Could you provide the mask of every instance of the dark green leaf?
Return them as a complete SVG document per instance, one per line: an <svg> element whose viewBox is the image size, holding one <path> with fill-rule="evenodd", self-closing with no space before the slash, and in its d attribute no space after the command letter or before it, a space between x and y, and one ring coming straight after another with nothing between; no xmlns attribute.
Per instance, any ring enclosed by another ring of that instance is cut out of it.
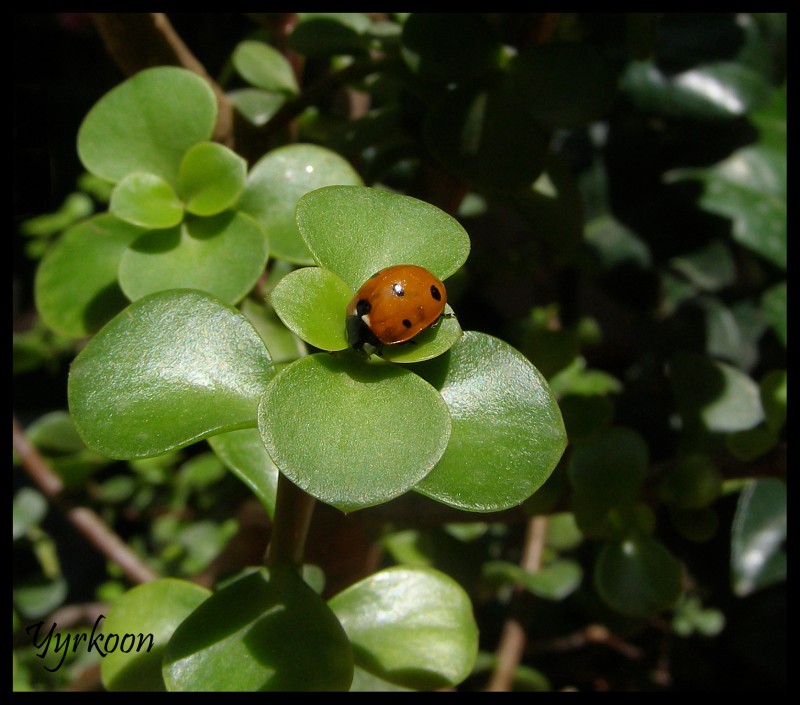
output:
<svg viewBox="0 0 800 705"><path fill-rule="evenodd" d="M297 574L290 570L260 569L245 575L228 584L203 603L178 627L167 646L163 667L164 679L170 691L295 691L344 691L349 688L353 673L353 658L349 641L337 619L321 599Z"/></svg>

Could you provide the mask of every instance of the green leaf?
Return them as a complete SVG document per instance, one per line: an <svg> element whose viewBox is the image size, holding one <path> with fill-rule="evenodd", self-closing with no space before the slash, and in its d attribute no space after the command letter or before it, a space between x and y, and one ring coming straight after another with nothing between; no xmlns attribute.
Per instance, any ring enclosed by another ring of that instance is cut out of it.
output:
<svg viewBox="0 0 800 705"><path fill-rule="evenodd" d="M73 362L68 385L70 408L77 430L89 446L111 458L150 457L189 444L212 434L255 425L258 401L274 371L272 363L260 337L240 312L207 294L196 291L168 291L147 297L129 306L95 336Z"/></svg>
<svg viewBox="0 0 800 705"><path fill-rule="evenodd" d="M559 408L545 380L534 366L520 353L503 341L481 333L469 331L446 354L415 369L439 389L450 411L452 430L447 450L432 472L415 486L415 490L442 503L470 511L496 511L518 505L536 491L549 477L563 453L567 440Z"/></svg>
<svg viewBox="0 0 800 705"><path fill-rule="evenodd" d="M405 493L428 473L444 452L450 433L450 420L446 406L440 395L424 380L401 366L384 364L366 364L352 356L338 358L323 354L315 354L292 363L278 374L268 388L259 407L259 427L268 451L278 467L290 480L318 499L345 511L376 505Z"/></svg>
<svg viewBox="0 0 800 705"><path fill-rule="evenodd" d="M284 324L301 338L312 345L323 350L336 351L349 347L345 333L345 309L353 294L349 287L331 271L317 267L306 267L294 271L282 278L270 295L269 300Z"/></svg>
<svg viewBox="0 0 800 705"><path fill-rule="evenodd" d="M669 366L669 374L679 411L685 423L691 428L699 425L709 432L728 433L752 428L765 419L758 386L750 377L736 368L698 354L680 353L673 356Z"/></svg>
<svg viewBox="0 0 800 705"><path fill-rule="evenodd" d="M522 583L528 591L542 598L556 601L565 599L579 587L583 577L583 570L577 561L562 559L553 562L536 571L526 572L522 578Z"/></svg>
<svg viewBox="0 0 800 705"><path fill-rule="evenodd" d="M149 229L170 228L180 223L183 219L183 204L167 181L154 174L136 172L127 175L117 184L112 193L109 209L112 214L126 222Z"/></svg>
<svg viewBox="0 0 800 705"><path fill-rule="evenodd" d="M286 95L282 93L272 93L258 89L244 88L231 91L226 94L228 98L237 110L251 123L256 126L265 125L269 120L280 108L286 101Z"/></svg>
<svg viewBox="0 0 800 705"><path fill-rule="evenodd" d="M719 240L713 240L701 249L674 257L670 261L670 266L681 273L699 289L707 291L718 291L733 284L736 280L736 266L733 255L728 245Z"/></svg>
<svg viewBox="0 0 800 705"><path fill-rule="evenodd" d="M469 237L461 225L454 219L434 206L410 197L358 186L329 186L306 194L297 203L297 224L308 248L319 265L334 272L355 291L374 273L390 265L415 264L426 268L443 281L460 268L467 258L470 248Z"/></svg>
<svg viewBox="0 0 800 705"><path fill-rule="evenodd" d="M338 17L333 15L329 17L311 17L300 22L289 37L289 45L291 49L309 58L324 58L336 55L361 55L366 53L369 45L369 40L354 28L344 22L340 22Z"/></svg>
<svg viewBox="0 0 800 705"><path fill-rule="evenodd" d="M254 493L270 515L274 515L276 493L278 478L278 470L265 448L258 429L249 428L211 436L208 440L209 445L230 470Z"/></svg>
<svg viewBox="0 0 800 705"><path fill-rule="evenodd" d="M208 292L232 304L241 300L252 288L263 272L267 259L263 234L253 219L242 213L226 211L214 217L189 219L177 227L165 230L154 230L143 234L125 251L120 262L119 275L120 286L132 301L155 292L172 289L190 288Z"/></svg>
<svg viewBox="0 0 800 705"><path fill-rule="evenodd" d="M674 172L673 178L697 178L703 182L704 190L699 202L702 207L710 212L729 218L733 221L732 236L736 241L782 269L787 266L787 169L786 152L762 145L757 144L739 149L726 159L706 169L687 169Z"/></svg>
<svg viewBox="0 0 800 705"><path fill-rule="evenodd" d="M248 175L246 188L236 208L251 215L269 237L273 256L304 265L314 264L314 260L300 234L295 217L295 210L298 200L307 193L325 186L342 185L362 186L361 177L347 161L336 153L326 148L310 144L292 144L271 151L255 164Z"/></svg>
<svg viewBox="0 0 800 705"><path fill-rule="evenodd" d="M181 195L186 203L186 210L196 215L205 216L216 215L235 203L244 189L246 180L247 164L243 158L223 145L210 142L202 142L189 149L182 159L179 172L179 186Z"/></svg>
<svg viewBox="0 0 800 705"><path fill-rule="evenodd" d="M61 576L51 579L39 576L35 578L25 579L14 585L13 596L13 606L25 619L32 620L44 617L62 605L68 593L68 582ZM51 669L57 667L58 661L55 657L53 663L47 664Z"/></svg>
<svg viewBox="0 0 800 705"><path fill-rule="evenodd" d="M48 509L47 501L41 493L31 487L22 487L14 496L12 507L13 530L12 535L14 541L21 538L32 528L39 524L46 514Z"/></svg>
<svg viewBox="0 0 800 705"><path fill-rule="evenodd" d="M78 132L78 154L88 171L116 183L132 172L147 172L162 177L176 188L179 165L184 154L192 145L210 138L216 121L217 111L216 99L210 85L195 73L177 67L157 67L141 71L103 96L87 115Z"/></svg>
<svg viewBox="0 0 800 705"><path fill-rule="evenodd" d="M36 446L37 450L45 456L54 457L76 454L86 449L85 445L75 430L73 421L67 412L61 411L55 411L44 415L29 425L26 429L26 435L29 441Z"/></svg>
<svg viewBox="0 0 800 705"><path fill-rule="evenodd" d="M352 643L357 665L372 674L392 683L415 689L432 689L456 686L468 676L477 655L478 631L468 596L456 582L446 575L431 568L398 566L381 571L353 585L330 600L329 605L340 621Z"/></svg>
<svg viewBox="0 0 800 705"><path fill-rule="evenodd" d="M67 196L59 209L55 212L31 218L20 223L20 231L25 234L36 237L48 237L66 229L78 221L90 216L94 210L94 206L90 197L83 193L72 193Z"/></svg>
<svg viewBox="0 0 800 705"><path fill-rule="evenodd" d="M723 119L744 115L750 110L761 105L769 99L770 86L759 73L739 63L723 62L698 66L686 71L670 76L664 73L651 61L631 63L621 79L621 88L640 110L672 117L695 119Z"/></svg>
<svg viewBox="0 0 800 705"><path fill-rule="evenodd" d="M123 595L114 603L102 627L104 640L99 644L109 651L100 663L103 685L108 691L117 692L133 691L144 692L164 691L165 687L161 671L161 664L167 643L175 630L185 618L212 594L210 590L189 582L170 578L164 578L134 588ZM112 635L117 635L120 646L111 652Z"/></svg>
<svg viewBox="0 0 800 705"><path fill-rule="evenodd" d="M731 579L734 592L740 596L745 596L757 590L785 579L787 572L787 556L785 546L787 535L787 497L785 483L775 478L763 478L749 481L740 495L732 528L731 545Z"/></svg>
<svg viewBox="0 0 800 705"><path fill-rule="evenodd" d="M602 598L616 611L631 617L645 617L675 605L681 594L681 564L660 542L648 535L640 532L634 532L622 540L606 543L598 556L594 572L595 586Z"/></svg>
<svg viewBox="0 0 800 705"><path fill-rule="evenodd" d="M317 594L292 570L261 569L249 573L227 585L199 606L177 629L167 645L163 668L164 679L170 691L247 691L347 691L353 676L353 656L347 637L333 614Z"/></svg>
<svg viewBox="0 0 800 705"><path fill-rule="evenodd" d="M295 96L299 91L297 81L291 65L284 55L273 47L263 42L252 40L247 40L239 43L236 47L231 57L235 69L243 79L253 86L270 91L279 92Z"/></svg>
<svg viewBox="0 0 800 705"><path fill-rule="evenodd" d="M56 331L72 338L80 338L96 332L129 302L116 282L119 263L125 250L143 231L139 228L128 224L109 214L101 214L70 228L45 256L37 270L35 282L35 298L37 309L46 325Z"/></svg>

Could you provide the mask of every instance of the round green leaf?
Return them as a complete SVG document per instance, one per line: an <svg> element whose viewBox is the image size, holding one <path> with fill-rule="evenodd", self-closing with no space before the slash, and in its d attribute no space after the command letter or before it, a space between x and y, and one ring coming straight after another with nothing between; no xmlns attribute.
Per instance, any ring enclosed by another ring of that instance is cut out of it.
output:
<svg viewBox="0 0 800 705"><path fill-rule="evenodd" d="M468 595L452 578L431 568L398 566L381 571L341 592L328 602L340 621L352 643L357 666L389 682L416 689L432 689L456 686L468 676L476 659L478 646L478 632Z"/></svg>
<svg viewBox="0 0 800 705"><path fill-rule="evenodd" d="M239 43L236 47L231 58L235 69L243 79L253 86L269 91L280 92L292 95L296 95L299 91L295 75L291 65L284 55L273 47L261 41L247 40Z"/></svg>
<svg viewBox="0 0 800 705"><path fill-rule="evenodd" d="M400 366L384 364L365 364L352 356L338 358L325 354L316 354L294 362L278 374L266 391L259 408L259 427L268 451L278 467L290 480L315 497L346 512L382 503L406 492L428 473L444 452L450 433L450 420L445 403L435 389L418 376Z"/></svg>
<svg viewBox="0 0 800 705"><path fill-rule="evenodd" d="M238 111L252 124L258 126L264 125L278 110L286 101L286 94L274 93L252 88L243 88L227 92L227 97Z"/></svg>
<svg viewBox="0 0 800 705"><path fill-rule="evenodd" d="M136 172L127 175L117 184L112 193L109 208L111 213L126 222L146 228L154 229L174 227L183 220L183 204L168 182L155 174Z"/></svg>
<svg viewBox="0 0 800 705"><path fill-rule="evenodd" d="M316 263L301 236L295 218L295 208L298 201L304 194L325 186L340 185L362 186L361 177L346 160L331 150L312 144L292 144L271 151L255 164L248 176L246 188L236 208L251 215L268 235L273 256L299 264L310 265Z"/></svg>
<svg viewBox="0 0 800 705"><path fill-rule="evenodd" d="M353 673L353 658L349 641L337 619L323 601L297 574L290 570L259 569L230 583L198 607L176 630L167 647L163 667L164 679L170 691L344 691L349 688Z"/></svg>
<svg viewBox="0 0 800 705"><path fill-rule="evenodd" d="M230 206L238 199L244 188L246 180L247 165L244 159L223 145L209 142L202 142L190 148L184 156L179 169L179 186L181 195L186 203L187 211L196 215L205 216L216 215Z"/></svg>
<svg viewBox="0 0 800 705"><path fill-rule="evenodd" d="M262 232L253 219L242 213L227 211L216 216L191 219L174 228L143 233L125 252L120 262L119 275L120 286L132 301L152 293L169 289L190 288L206 291L230 303L237 303L250 291L263 272L267 259Z"/></svg>
<svg viewBox="0 0 800 705"><path fill-rule="evenodd" d="M162 177L176 187L179 166L184 153L196 143L210 138L216 121L217 107L214 93L206 81L194 73L178 67L158 67L141 71L105 95L85 117L78 134L78 151L81 161L89 171L115 183L132 172L148 172Z"/></svg>
<svg viewBox="0 0 800 705"><path fill-rule="evenodd" d="M415 264L426 268L443 281L460 268L466 260L470 249L469 237L461 225L454 219L434 206L411 197L359 186L329 186L306 194L297 203L297 223L303 238L317 263L335 273L355 291L374 273L390 265Z"/></svg>
<svg viewBox="0 0 800 705"><path fill-rule="evenodd" d="M308 343L323 350L336 351L345 349L348 345L345 333L345 309L353 294L347 285L333 273L318 267L308 267L293 271L281 279L270 295L270 302L278 315L287 327Z"/></svg>
<svg viewBox="0 0 800 705"><path fill-rule="evenodd" d="M448 505L471 511L496 511L518 505L536 491L549 477L563 453L567 440L559 408L545 380L534 366L520 353L503 341L478 332L467 331L447 354L418 369L438 387L450 411L452 430L450 441L444 455L431 473L413 489Z"/></svg>
<svg viewBox="0 0 800 705"><path fill-rule="evenodd" d="M235 475L253 492L266 509L270 516L274 515L275 501L278 478L278 470L265 448L258 429L248 428L215 435L208 439L208 443L216 454Z"/></svg>
<svg viewBox="0 0 800 705"><path fill-rule="evenodd" d="M616 611L632 617L644 617L675 604L681 595L681 564L660 542L645 533L634 532L621 541L604 544L597 559L594 574L595 586L602 598Z"/></svg>
<svg viewBox="0 0 800 705"><path fill-rule="evenodd" d="M73 362L68 389L70 408L78 432L89 446L111 458L150 457L189 444L214 433L255 425L258 401L274 371L272 363L261 339L241 313L210 295L197 291L167 291L147 297L129 306L95 336Z"/></svg>
<svg viewBox="0 0 800 705"><path fill-rule="evenodd" d="M647 444L641 436L632 430L624 427L614 427L576 440L569 462L568 473L571 484L576 493L591 499L593 506L606 509L631 503L635 501L648 470L649 456Z"/></svg>
<svg viewBox="0 0 800 705"><path fill-rule="evenodd" d="M37 270L35 282L35 298L37 309L46 325L59 333L74 338L84 337L98 330L128 303L117 282L119 263L127 247L142 233L141 229L126 223L108 214L101 214L81 223L66 231L62 237L46 254Z"/></svg>
<svg viewBox="0 0 800 705"><path fill-rule="evenodd" d="M102 626L103 635L99 645L109 652L100 662L102 682L106 689L113 692L136 691L142 692L163 691L165 687L161 671L161 664L166 645L175 630L188 615L212 594L210 590L190 582L169 578L164 578L134 588L123 595L115 602ZM117 635L119 647L112 652L109 647L115 641L112 635ZM133 646L127 653L122 649ZM127 635L133 635L132 642Z"/></svg>

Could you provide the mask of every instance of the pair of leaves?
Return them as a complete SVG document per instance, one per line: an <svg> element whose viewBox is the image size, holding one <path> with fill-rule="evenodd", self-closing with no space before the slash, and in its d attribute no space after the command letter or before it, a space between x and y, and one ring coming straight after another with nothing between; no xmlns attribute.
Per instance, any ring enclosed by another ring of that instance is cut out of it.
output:
<svg viewBox="0 0 800 705"><path fill-rule="evenodd" d="M379 572L335 596L327 605L293 570L257 569L227 583L216 594L181 580L163 579L131 590L114 604L105 626L106 634L152 634L155 646L151 651L109 653L102 663L102 679L109 690L174 690L245 691L341 691L350 688L354 664L378 677L409 688L428 689L455 685L467 676L477 653L477 630L466 594L453 580L433 569L397 567ZM233 659L238 668L229 668Z"/></svg>

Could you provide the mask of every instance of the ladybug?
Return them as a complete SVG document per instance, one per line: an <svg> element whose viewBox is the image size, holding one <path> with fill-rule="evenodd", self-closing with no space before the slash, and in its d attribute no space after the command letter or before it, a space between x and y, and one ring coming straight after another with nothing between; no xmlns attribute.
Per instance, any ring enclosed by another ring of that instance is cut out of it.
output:
<svg viewBox="0 0 800 705"><path fill-rule="evenodd" d="M364 283L349 303L346 310L346 328L348 341L352 348L368 355L379 353L384 345L393 345L407 342L419 333L435 324L443 314L447 298L446 290L442 282L429 271L419 266L406 264L388 267L377 272Z"/></svg>

